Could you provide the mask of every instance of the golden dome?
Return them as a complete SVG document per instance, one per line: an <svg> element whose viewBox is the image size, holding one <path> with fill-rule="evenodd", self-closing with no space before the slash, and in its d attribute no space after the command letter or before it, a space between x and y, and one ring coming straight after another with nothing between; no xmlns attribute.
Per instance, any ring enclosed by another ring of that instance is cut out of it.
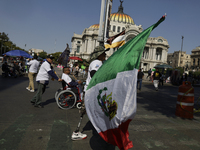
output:
<svg viewBox="0 0 200 150"><path fill-rule="evenodd" d="M122 23L135 25L133 24L135 24L132 18L128 15L123 13L123 11L122 0L121 2L120 0L121 4L118 8L118 12L116 13L112 13L110 17L110 21ZM90 28L98 29L99 28L99 24L95 24L89 27Z"/></svg>
<svg viewBox="0 0 200 150"><path fill-rule="evenodd" d="M130 24L134 25L134 21L133 20L129 15L122 13L115 13L111 14L111 21L123 23Z"/></svg>
<svg viewBox="0 0 200 150"><path fill-rule="evenodd" d="M123 10L123 6L122 5L123 1L120 1L121 3L119 7L118 8L118 12L116 13L111 14L111 21L123 23L130 24L134 25L135 24L133 20L129 15L125 14L124 14Z"/></svg>
<svg viewBox="0 0 200 150"><path fill-rule="evenodd" d="M94 28L95 29L99 29L99 24L93 24L95 25L91 25L89 28L89 29Z"/></svg>

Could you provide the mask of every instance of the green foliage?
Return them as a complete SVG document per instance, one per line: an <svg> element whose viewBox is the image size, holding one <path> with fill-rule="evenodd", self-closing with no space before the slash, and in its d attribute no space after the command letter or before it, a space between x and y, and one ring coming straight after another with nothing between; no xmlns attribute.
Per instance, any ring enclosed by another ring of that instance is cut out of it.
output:
<svg viewBox="0 0 200 150"><path fill-rule="evenodd" d="M25 50L21 48L17 46L15 45L17 44L15 44L11 41L10 40L8 36L9 35L3 32L1 33L0 31L0 47L2 47L2 53L7 52L11 50L17 50L15 49L21 50Z"/></svg>
<svg viewBox="0 0 200 150"><path fill-rule="evenodd" d="M62 53L63 52L58 52L50 54L51 55L54 57L54 62L57 63L58 63L58 59Z"/></svg>
<svg viewBox="0 0 200 150"><path fill-rule="evenodd" d="M39 53L39 57L40 57L44 59L46 59L47 55L47 53L45 52L41 52Z"/></svg>
<svg viewBox="0 0 200 150"><path fill-rule="evenodd" d="M200 71L195 71L193 74L196 76L200 75Z"/></svg>
<svg viewBox="0 0 200 150"><path fill-rule="evenodd" d="M7 33L6 35L3 31L1 34L0 32L0 39L4 42L9 41L9 38Z"/></svg>

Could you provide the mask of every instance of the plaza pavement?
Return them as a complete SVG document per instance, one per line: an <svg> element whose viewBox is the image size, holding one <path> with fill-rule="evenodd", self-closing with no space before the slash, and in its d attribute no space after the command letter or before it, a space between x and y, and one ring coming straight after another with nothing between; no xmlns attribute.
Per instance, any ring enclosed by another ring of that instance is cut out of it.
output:
<svg viewBox="0 0 200 150"><path fill-rule="evenodd" d="M34 95L36 93L31 93L25 89L28 84L28 77L8 78L1 78L1 68L0 71L0 150L88 150L92 149L99 150L104 150L107 145L103 141L99 136L98 138L86 114L82 119L81 130L88 135L87 139L79 141L72 141L71 138L72 131L75 130L79 121L80 115L77 108L66 110L59 109L55 101L54 96L56 90L60 88L62 84L55 81L51 81L43 95L44 108L36 108L31 105L30 100ZM152 83L144 79L142 86L142 90L137 92L137 112L135 118L130 122L129 129L130 139L133 143L134 147L131 149L136 150L196 150L200 150L200 114L198 113L194 114L194 119L183 119L175 116L178 86L172 86L170 83L160 87L159 91L155 91ZM195 107L197 107L197 100L200 95L200 87L194 87L195 95ZM59 76L62 74L61 70L56 69ZM37 86L35 82L35 87L37 90ZM119 150L116 146L115 150Z"/></svg>

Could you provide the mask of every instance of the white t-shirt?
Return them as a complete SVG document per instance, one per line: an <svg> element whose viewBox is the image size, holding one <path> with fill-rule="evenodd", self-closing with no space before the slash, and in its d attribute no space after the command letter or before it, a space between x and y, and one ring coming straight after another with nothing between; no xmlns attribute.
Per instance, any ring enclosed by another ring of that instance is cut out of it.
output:
<svg viewBox="0 0 200 150"><path fill-rule="evenodd" d="M93 70L97 71L101 66L102 65L102 61L98 60L95 60L91 62L88 69L88 77L87 75L86 85L84 87L84 91L86 91L87 87L88 86L91 79L90 72Z"/></svg>
<svg viewBox="0 0 200 150"><path fill-rule="evenodd" d="M36 81L45 80L49 80L49 76L48 71L52 70L51 69L50 62L49 64L46 60L45 63L44 61L40 68L36 78Z"/></svg>
<svg viewBox="0 0 200 150"><path fill-rule="evenodd" d="M36 73L38 72L38 68L40 64L40 62L35 59L33 60L32 60L26 64L29 65L30 65L29 72Z"/></svg>
<svg viewBox="0 0 200 150"><path fill-rule="evenodd" d="M68 76L70 75L68 75L64 73L63 72L62 76L61 80L62 79L67 83L69 83L73 80Z"/></svg>

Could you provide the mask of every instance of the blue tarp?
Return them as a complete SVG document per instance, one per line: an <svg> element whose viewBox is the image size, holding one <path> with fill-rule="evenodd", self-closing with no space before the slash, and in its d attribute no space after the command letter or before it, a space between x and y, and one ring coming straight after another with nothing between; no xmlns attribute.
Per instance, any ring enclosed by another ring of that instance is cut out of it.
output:
<svg viewBox="0 0 200 150"><path fill-rule="evenodd" d="M20 50L11 50L13 51L9 51L3 54L4 56L6 54L8 56L22 56L28 58L33 58L31 55L24 51Z"/></svg>

